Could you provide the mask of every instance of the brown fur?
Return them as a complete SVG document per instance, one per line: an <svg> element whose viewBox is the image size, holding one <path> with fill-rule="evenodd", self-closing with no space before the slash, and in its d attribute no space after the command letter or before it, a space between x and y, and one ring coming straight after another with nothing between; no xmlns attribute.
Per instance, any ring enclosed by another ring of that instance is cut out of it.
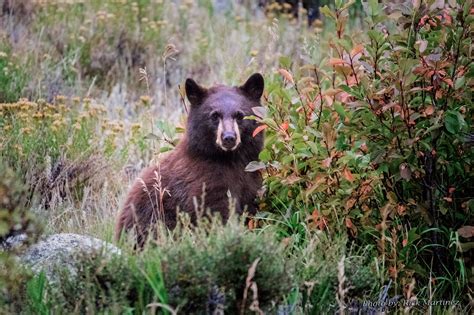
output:
<svg viewBox="0 0 474 315"><path fill-rule="evenodd" d="M119 215L116 229L117 237L124 231L135 230L138 245L142 247L150 231L158 220L163 220L168 228L175 228L178 209L189 214L194 223L197 217L195 202L199 205L203 202L212 213L220 213L224 221L229 218L229 194L235 201L236 212L241 213L246 209L251 215L256 213L255 200L257 191L261 185L261 175L257 172L244 172L245 167L251 160L257 160L263 141L262 134L252 138L252 133L257 125L253 120L239 120L242 142L236 150L231 152L224 152L215 144L215 126L208 120L209 112L216 109L229 113L239 110L248 116L252 114L251 108L259 105L260 94L263 89L263 80L259 74L256 82L252 76L243 87L218 86L206 90L187 82L187 94L192 106L188 119L187 131L177 147L158 164L146 168L135 182L128 194L123 209ZM205 188L204 202L202 199L204 186ZM261 87L252 88L261 83Z"/></svg>

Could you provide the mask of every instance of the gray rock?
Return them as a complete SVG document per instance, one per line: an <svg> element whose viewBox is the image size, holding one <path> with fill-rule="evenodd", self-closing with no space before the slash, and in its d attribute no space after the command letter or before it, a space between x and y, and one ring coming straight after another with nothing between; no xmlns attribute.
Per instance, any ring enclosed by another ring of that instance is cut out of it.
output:
<svg viewBox="0 0 474 315"><path fill-rule="evenodd" d="M7 238L4 241L0 242L0 251L11 251L15 250L20 249L22 245L26 242L28 238L26 234L22 233L17 235L11 236Z"/></svg>
<svg viewBox="0 0 474 315"><path fill-rule="evenodd" d="M106 258L111 258L115 255L121 255L121 250L111 244L99 239L84 235L63 233L52 235L28 248L20 257L20 261L32 269L36 273L44 271L49 281L54 282L58 280L57 273L59 269L68 271L70 275L74 277L77 273L78 268L77 259L78 255L86 255L90 256L97 255L101 255Z"/></svg>

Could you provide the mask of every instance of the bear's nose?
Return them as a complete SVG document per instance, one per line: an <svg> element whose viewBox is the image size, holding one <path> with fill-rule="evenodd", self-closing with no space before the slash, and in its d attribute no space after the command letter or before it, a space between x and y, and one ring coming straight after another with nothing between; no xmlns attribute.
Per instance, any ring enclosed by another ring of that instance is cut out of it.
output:
<svg viewBox="0 0 474 315"><path fill-rule="evenodd" d="M236 143L236 133L232 131L227 131L222 134L222 143L225 148L230 149L234 147Z"/></svg>

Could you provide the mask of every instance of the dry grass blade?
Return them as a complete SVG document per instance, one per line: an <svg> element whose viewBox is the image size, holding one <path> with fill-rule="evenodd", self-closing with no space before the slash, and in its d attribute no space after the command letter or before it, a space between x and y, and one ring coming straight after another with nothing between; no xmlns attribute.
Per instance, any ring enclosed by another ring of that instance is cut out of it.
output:
<svg viewBox="0 0 474 315"><path fill-rule="evenodd" d="M158 307L170 312L172 315L176 315L178 314L177 310L174 309L168 305L160 303L151 303L147 305L148 308L152 308L152 312L150 312L154 314L156 312L156 308Z"/></svg>
<svg viewBox="0 0 474 315"><path fill-rule="evenodd" d="M345 297L349 290L349 287L346 287L346 283L347 279L345 275L345 255L343 255L338 263L338 289L336 298L338 303L339 308L339 312L341 315L346 313L346 308Z"/></svg>
<svg viewBox="0 0 474 315"><path fill-rule="evenodd" d="M179 51L176 47L176 46L172 44L168 44L165 48L165 49L162 55L163 61L166 61L166 59L173 59L173 55L174 57Z"/></svg>
<svg viewBox="0 0 474 315"><path fill-rule="evenodd" d="M240 310L240 315L244 314L245 307L247 299L248 293L248 289L251 288L254 283L255 285L255 291L252 287L254 294L254 299L252 302L251 308L254 304L255 300L257 300L256 308L257 307L258 309L258 296L255 296L256 292L257 292L256 287L256 283L253 281L258 263L259 263L261 259L259 256L252 264L248 271L247 277L246 280L246 285L244 290L243 297Z"/></svg>
<svg viewBox="0 0 474 315"><path fill-rule="evenodd" d="M147 93L149 97L150 96L150 92L149 77L147 72L146 67L142 68L139 68L139 81L145 81L147 89Z"/></svg>
<svg viewBox="0 0 474 315"><path fill-rule="evenodd" d="M265 313L260 309L259 305L258 296L258 290L256 282L252 282L251 287L253 293L253 297L251 305L249 307L250 310L262 315Z"/></svg>

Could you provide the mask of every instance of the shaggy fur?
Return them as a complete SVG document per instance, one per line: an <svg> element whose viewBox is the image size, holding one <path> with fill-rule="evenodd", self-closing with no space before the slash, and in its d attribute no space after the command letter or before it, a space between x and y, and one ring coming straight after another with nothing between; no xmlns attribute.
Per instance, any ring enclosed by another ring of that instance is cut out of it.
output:
<svg viewBox="0 0 474 315"><path fill-rule="evenodd" d="M118 218L116 233L118 239L122 232L134 229L139 246L143 246L150 231L158 220L163 220L168 228L175 228L178 210L187 212L194 223L197 217L197 208L203 204L213 213L220 213L224 221L229 218L229 196L235 201L235 211L241 214L245 209L251 214L255 214L256 210L255 200L257 191L261 186L261 175L257 172L245 172L245 167L250 161L257 160L263 144L263 137L261 133L255 137L251 136L258 124L253 120L242 119L243 116L253 115L252 107L259 106L264 84L262 76L254 73L242 87L217 86L207 89L201 87L189 78L186 82L186 93L191 105L185 135L176 148L157 165L146 168L133 185L127 196L124 206ZM219 123L225 122L229 126L238 126L236 146L235 150L223 148L220 141L216 141Z"/></svg>

